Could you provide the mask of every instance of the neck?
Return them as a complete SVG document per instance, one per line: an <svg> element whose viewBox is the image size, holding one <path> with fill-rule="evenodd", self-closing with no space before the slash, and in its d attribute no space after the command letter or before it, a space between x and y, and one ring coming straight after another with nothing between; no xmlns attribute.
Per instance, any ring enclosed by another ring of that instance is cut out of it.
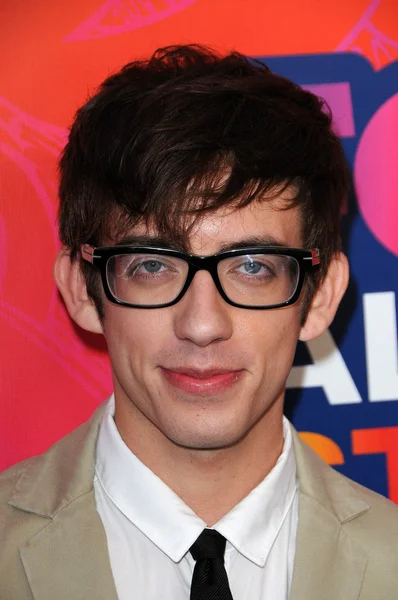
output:
<svg viewBox="0 0 398 600"><path fill-rule="evenodd" d="M200 450L181 447L172 442L138 411L131 402L121 403L116 402L115 423L123 440L132 452L185 502L207 525L211 526L225 515L267 476L276 463L282 451L283 445L282 402L275 402L265 415L258 421L242 439L229 447L213 450Z"/></svg>

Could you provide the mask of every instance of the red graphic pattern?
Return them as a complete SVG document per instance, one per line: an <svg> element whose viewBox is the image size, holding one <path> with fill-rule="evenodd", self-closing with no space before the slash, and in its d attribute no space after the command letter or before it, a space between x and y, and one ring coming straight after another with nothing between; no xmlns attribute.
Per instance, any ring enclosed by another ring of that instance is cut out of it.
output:
<svg viewBox="0 0 398 600"><path fill-rule="evenodd" d="M387 427L383 428L377 428L358 430L352 431L353 453L359 455L364 454L385 454L386 458L387 470L389 486L389 496L394 502L398 503L398 427Z"/></svg>
<svg viewBox="0 0 398 600"><path fill-rule="evenodd" d="M398 33L396 30L394 38L385 33L375 24L378 20L377 11L381 9L382 4L381 0L373 0L353 28L336 48L337 52L348 51L353 51L368 57L372 62L376 68L380 68L398 58Z"/></svg>
<svg viewBox="0 0 398 600"><path fill-rule="evenodd" d="M96 12L63 39L64 42L71 42L83 40L93 39L115 35L147 26L166 18L192 4L197 0L165 0L161 3L154 0L107 0Z"/></svg>

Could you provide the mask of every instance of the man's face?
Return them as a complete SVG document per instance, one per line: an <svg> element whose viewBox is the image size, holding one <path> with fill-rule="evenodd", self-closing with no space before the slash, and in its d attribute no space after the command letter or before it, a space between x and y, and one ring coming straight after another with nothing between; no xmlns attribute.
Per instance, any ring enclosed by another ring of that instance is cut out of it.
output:
<svg viewBox="0 0 398 600"><path fill-rule="evenodd" d="M270 427L276 415L280 421L285 383L291 367L300 330L300 302L288 307L268 310L252 310L233 307L221 298L208 272L199 270L184 297L174 306L158 309L141 309L120 307L105 300L104 333L108 344L114 379L116 403L116 422L119 413L134 419L143 432L151 431L182 447L191 448L221 448L237 443L254 429ZM301 247L300 209L278 210L276 203L255 203L236 211L224 209L204 216L196 223L189 240L190 253L203 256L217 253L222 246L236 244L253 237L272 238L284 246ZM141 225L130 231L132 235L156 236L156 232Z"/></svg>

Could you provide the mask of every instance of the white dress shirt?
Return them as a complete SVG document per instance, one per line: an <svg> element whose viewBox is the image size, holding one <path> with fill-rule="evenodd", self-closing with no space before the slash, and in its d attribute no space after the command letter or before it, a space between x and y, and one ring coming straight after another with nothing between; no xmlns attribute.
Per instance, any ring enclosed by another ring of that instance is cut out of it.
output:
<svg viewBox="0 0 398 600"><path fill-rule="evenodd" d="M207 525L174 492L133 454L123 442L114 422L114 397L110 398L98 437L94 485L97 508L105 528L112 571L119 600L189 600L192 576L195 562L188 550ZM296 467L289 421L284 419L284 449L275 466L263 481L212 527L226 538L225 566L234 600L288 600L292 580L298 512L298 486L296 476Z"/></svg>

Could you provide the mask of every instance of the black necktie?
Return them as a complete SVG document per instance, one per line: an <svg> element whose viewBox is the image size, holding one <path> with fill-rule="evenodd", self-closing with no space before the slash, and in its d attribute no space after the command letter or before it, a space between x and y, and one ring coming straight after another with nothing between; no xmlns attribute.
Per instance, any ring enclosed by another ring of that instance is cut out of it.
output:
<svg viewBox="0 0 398 600"><path fill-rule="evenodd" d="M205 529L200 535L190 549L191 554L196 561L193 574L190 598L190 600L233 600L229 586L228 579L224 564L224 554L226 541L224 537L215 530Z"/></svg>

